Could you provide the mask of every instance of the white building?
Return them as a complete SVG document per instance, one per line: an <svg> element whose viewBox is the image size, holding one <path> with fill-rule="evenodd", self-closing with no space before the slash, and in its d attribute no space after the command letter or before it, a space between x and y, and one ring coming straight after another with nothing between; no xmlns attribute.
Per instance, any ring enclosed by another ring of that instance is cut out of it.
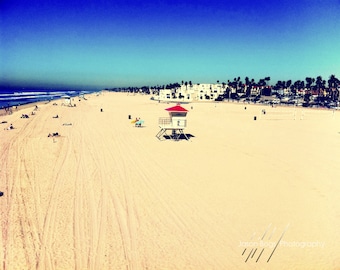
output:
<svg viewBox="0 0 340 270"><path fill-rule="evenodd" d="M160 90L159 95L159 100L164 101L178 101L187 102L198 101L215 100L219 95L223 95L225 91L225 87L222 86L222 84L200 84L186 85L182 84L180 88L174 89L166 89Z"/></svg>

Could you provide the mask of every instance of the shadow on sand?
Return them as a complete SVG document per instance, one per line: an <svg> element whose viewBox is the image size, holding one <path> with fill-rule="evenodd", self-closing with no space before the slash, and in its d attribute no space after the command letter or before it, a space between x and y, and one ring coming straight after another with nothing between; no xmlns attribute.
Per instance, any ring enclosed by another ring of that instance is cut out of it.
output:
<svg viewBox="0 0 340 270"><path fill-rule="evenodd" d="M185 140L189 140L194 137L196 136L193 135L188 133L186 134L181 134L173 136L174 135L165 135L163 136L163 140L172 140L176 141Z"/></svg>

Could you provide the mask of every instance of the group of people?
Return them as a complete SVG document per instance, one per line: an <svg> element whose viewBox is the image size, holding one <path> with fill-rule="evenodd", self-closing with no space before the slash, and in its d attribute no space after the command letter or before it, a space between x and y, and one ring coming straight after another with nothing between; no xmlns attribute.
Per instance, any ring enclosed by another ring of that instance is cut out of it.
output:
<svg viewBox="0 0 340 270"><path fill-rule="evenodd" d="M4 129L10 130L14 129L13 124L9 124L11 125ZM35 111L38 110L38 106L36 104L34 111L32 111L31 115L35 115ZM29 118L29 115L27 114L22 114L20 118ZM7 123L7 121L2 121L4 122L0 122L3 123ZM17 109L17 106L15 106L15 109Z"/></svg>
<svg viewBox="0 0 340 270"><path fill-rule="evenodd" d="M57 137L61 135L57 132L52 132L54 133L50 133L49 132L48 137ZM4 129L6 130L10 130L14 129L14 128L13 124L11 124L6 128ZM29 118L29 115L25 114L23 114L22 113L21 118ZM38 110L38 106L35 106L34 111L33 110L32 115L35 115L35 110L36 112ZM59 118L59 117L58 113L55 117L54 115L53 118ZM1 122L2 124L7 123L7 121L3 121ZM68 125L72 125L70 124L65 124Z"/></svg>
<svg viewBox="0 0 340 270"><path fill-rule="evenodd" d="M135 122L135 127L141 127L144 122L145 121L141 120L141 118L136 118L134 124Z"/></svg>
<svg viewBox="0 0 340 270"><path fill-rule="evenodd" d="M9 130L14 129L12 122L7 128L4 128L4 130ZM8 121L4 121L0 122L0 124L6 124L7 122Z"/></svg>
<svg viewBox="0 0 340 270"><path fill-rule="evenodd" d="M11 125L7 127L7 130L11 130L14 129L13 124L9 124Z"/></svg>
<svg viewBox="0 0 340 270"><path fill-rule="evenodd" d="M12 107L8 106L8 107L1 108L4 109L5 113L5 115L9 115L12 114Z"/></svg>
<svg viewBox="0 0 340 270"><path fill-rule="evenodd" d="M49 133L48 136L49 137L57 137L61 135L57 132L53 133Z"/></svg>

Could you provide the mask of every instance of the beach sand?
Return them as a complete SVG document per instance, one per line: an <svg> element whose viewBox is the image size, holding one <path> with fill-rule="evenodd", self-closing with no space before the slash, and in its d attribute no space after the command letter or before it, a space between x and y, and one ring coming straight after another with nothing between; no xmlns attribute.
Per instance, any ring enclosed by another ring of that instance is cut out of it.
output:
<svg viewBox="0 0 340 270"><path fill-rule="evenodd" d="M190 141L158 140L155 136L159 130L157 118L169 116L164 109L175 105L151 101L150 96L103 92L102 96L88 95L87 100L75 101L76 107L47 104L41 104L35 115L27 119L20 119L22 113L30 114L30 107L0 118L8 124L0 124L0 191L4 192L0 200L1 227L0 242L0 269L222 269L340 269L340 180L340 112L287 107L269 107L229 103L195 103L182 105L188 110L186 134L190 134ZM128 116L144 119L144 126L137 129L131 122ZM46 135L57 131L61 136L51 138ZM4 130L11 122L16 129ZM260 114L265 107L266 114Z"/></svg>

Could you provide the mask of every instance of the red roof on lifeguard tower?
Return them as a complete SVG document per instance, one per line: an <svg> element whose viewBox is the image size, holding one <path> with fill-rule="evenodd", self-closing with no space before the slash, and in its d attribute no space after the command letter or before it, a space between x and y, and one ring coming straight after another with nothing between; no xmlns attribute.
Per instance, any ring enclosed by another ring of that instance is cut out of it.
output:
<svg viewBox="0 0 340 270"><path fill-rule="evenodd" d="M178 104L177 105L166 109L164 109L170 112L185 112L189 111L187 110Z"/></svg>

